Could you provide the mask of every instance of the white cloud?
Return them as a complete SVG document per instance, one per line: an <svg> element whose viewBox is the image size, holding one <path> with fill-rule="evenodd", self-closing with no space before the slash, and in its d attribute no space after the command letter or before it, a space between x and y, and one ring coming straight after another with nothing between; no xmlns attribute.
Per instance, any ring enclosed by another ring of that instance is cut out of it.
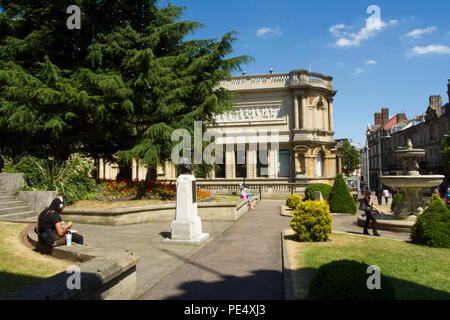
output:
<svg viewBox="0 0 450 320"><path fill-rule="evenodd" d="M368 59L370 60L366 60L365 63L365 64L370 65L378 64L376 63L378 62L372 59Z"/></svg>
<svg viewBox="0 0 450 320"><path fill-rule="evenodd" d="M423 46L416 46L409 50L410 51L406 54L409 56L415 56L429 54L450 54L450 47L438 44L431 44L433 45Z"/></svg>
<svg viewBox="0 0 450 320"><path fill-rule="evenodd" d="M282 32L281 32L279 27L273 28L268 27L265 27L258 29L257 32L256 31L258 37L263 37L267 35L271 34L279 36L283 35L282 34Z"/></svg>
<svg viewBox="0 0 450 320"><path fill-rule="evenodd" d="M355 74L359 74L365 71L361 68L357 68L355 71Z"/></svg>
<svg viewBox="0 0 450 320"><path fill-rule="evenodd" d="M423 34L430 33L437 30L437 28L433 26L431 27L429 27L421 29L415 29L411 31L404 35L403 36L404 38L408 38L419 39Z"/></svg>
<svg viewBox="0 0 450 320"><path fill-rule="evenodd" d="M389 22L385 22L380 20L376 20L369 18L366 21L366 26L362 28L357 32L350 32L351 27L341 24L334 25L329 28L330 33L335 37L340 38L335 41L334 46L339 47L349 47L356 46L360 45L361 41L374 37L377 33L386 28L394 25L399 22L396 20L390 20Z"/></svg>

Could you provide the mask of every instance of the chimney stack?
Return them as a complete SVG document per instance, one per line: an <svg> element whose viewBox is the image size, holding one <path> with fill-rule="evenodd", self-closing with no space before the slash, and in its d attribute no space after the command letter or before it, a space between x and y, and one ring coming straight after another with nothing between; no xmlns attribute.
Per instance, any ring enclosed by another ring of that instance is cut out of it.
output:
<svg viewBox="0 0 450 320"><path fill-rule="evenodd" d="M408 121L407 120L407 118L405 113L401 113L397 114L397 123L404 122Z"/></svg>
<svg viewBox="0 0 450 320"><path fill-rule="evenodd" d="M377 112L375 113L374 114L374 124L377 125L382 125L383 121L382 120L382 113L378 112Z"/></svg>
<svg viewBox="0 0 450 320"><path fill-rule="evenodd" d="M429 106L432 106L437 112L439 116L441 114L442 106L442 99L440 95L433 95L429 97Z"/></svg>
<svg viewBox="0 0 450 320"><path fill-rule="evenodd" d="M389 119L389 109L387 108L382 108L382 122L383 124L387 122Z"/></svg>

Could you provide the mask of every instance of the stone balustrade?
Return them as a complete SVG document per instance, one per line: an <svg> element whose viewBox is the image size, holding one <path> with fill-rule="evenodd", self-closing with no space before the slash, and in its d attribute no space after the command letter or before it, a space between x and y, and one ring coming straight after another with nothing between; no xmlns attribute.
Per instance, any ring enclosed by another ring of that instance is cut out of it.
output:
<svg viewBox="0 0 450 320"><path fill-rule="evenodd" d="M231 80L224 80L220 82L220 86L230 90L240 90L261 88L294 87L303 86L320 87L332 90L332 77L326 76L319 73L311 73L305 70L296 70L289 73L275 74L244 76L233 77Z"/></svg>

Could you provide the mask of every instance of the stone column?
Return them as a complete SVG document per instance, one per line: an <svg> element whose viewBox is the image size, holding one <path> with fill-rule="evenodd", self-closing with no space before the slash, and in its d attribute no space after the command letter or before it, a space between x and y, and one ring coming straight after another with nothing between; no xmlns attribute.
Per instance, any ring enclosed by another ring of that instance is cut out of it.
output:
<svg viewBox="0 0 450 320"><path fill-rule="evenodd" d="M330 98L328 100L328 110L329 130L332 131L333 131L333 100L334 99Z"/></svg>
<svg viewBox="0 0 450 320"><path fill-rule="evenodd" d="M234 150L226 150L225 155L225 175L226 179L233 179L235 174L235 166L234 168L235 163Z"/></svg>
<svg viewBox="0 0 450 320"><path fill-rule="evenodd" d="M138 176L137 163L135 159L133 159L132 162L132 180L138 180Z"/></svg>
<svg viewBox="0 0 450 320"><path fill-rule="evenodd" d="M275 178L277 177L278 161L278 149L272 149L272 147L269 151L268 160L268 178Z"/></svg>
<svg viewBox="0 0 450 320"><path fill-rule="evenodd" d="M293 98L294 112L294 130L298 130L299 128L299 120L300 122L299 110L298 97L296 94Z"/></svg>
<svg viewBox="0 0 450 320"><path fill-rule="evenodd" d="M249 179L255 178L257 175L257 171L256 173L257 167L257 157L256 150L248 149L246 155L246 166L247 172L246 177Z"/></svg>
<svg viewBox="0 0 450 320"><path fill-rule="evenodd" d="M306 106L304 101L304 97L303 96L299 96L299 101L301 112L300 119L301 117L301 129L306 129Z"/></svg>

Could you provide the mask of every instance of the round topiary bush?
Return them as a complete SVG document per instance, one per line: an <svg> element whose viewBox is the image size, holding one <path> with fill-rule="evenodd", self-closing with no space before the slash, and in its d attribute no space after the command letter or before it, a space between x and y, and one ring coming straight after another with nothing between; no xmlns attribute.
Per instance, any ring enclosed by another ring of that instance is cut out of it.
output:
<svg viewBox="0 0 450 320"><path fill-rule="evenodd" d="M314 200L314 192L316 191L320 191L324 199L328 202L331 194L332 186L331 186L327 184L311 184L306 187L305 192L305 200Z"/></svg>
<svg viewBox="0 0 450 320"><path fill-rule="evenodd" d="M393 212L396 206L398 206L402 201L402 195L401 193L397 193L394 197L392 202L391 205L391 211Z"/></svg>
<svg viewBox="0 0 450 320"><path fill-rule="evenodd" d="M357 212L357 207L354 199L351 194L347 184L344 179L342 174L338 174L335 179L330 195L330 200L329 200L331 212L340 213L349 213L353 214Z"/></svg>
<svg viewBox="0 0 450 320"><path fill-rule="evenodd" d="M432 247L450 248L450 211L443 203L440 199L433 199L430 203L423 213L423 214L419 216L411 229L410 236L413 243L421 245L426 245Z"/></svg>
<svg viewBox="0 0 450 320"><path fill-rule="evenodd" d="M307 299L318 300L396 300L396 292L392 281L380 272L380 289L368 289L367 282L373 283L368 278L373 275L373 271L368 273L368 264L352 260L343 259L345 260L336 260L320 266L309 283L309 289Z"/></svg>
<svg viewBox="0 0 450 320"><path fill-rule="evenodd" d="M297 240L304 242L312 242L327 241L332 231L332 218L330 214L329 206L326 201L305 201L298 204L294 212L294 215L290 223L291 228L294 230Z"/></svg>
<svg viewBox="0 0 450 320"><path fill-rule="evenodd" d="M292 209L295 209L299 202L300 203L302 201L302 197L300 195L294 194L292 195L291 195L287 198L286 203L287 206Z"/></svg>

